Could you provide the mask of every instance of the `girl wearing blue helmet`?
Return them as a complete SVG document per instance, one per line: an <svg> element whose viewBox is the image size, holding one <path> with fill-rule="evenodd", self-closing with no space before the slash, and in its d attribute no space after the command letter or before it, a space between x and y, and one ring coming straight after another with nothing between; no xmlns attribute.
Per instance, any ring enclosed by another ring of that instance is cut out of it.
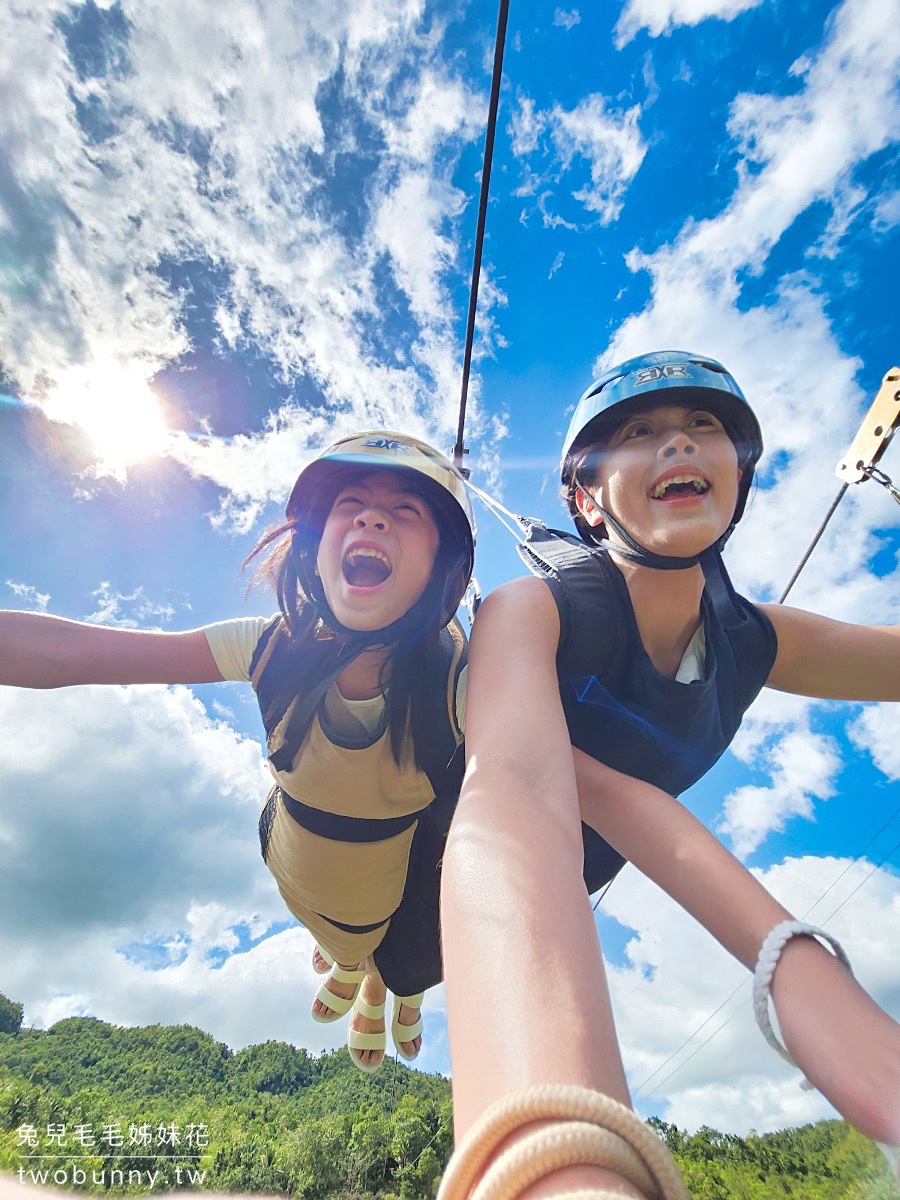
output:
<svg viewBox="0 0 900 1200"><path fill-rule="evenodd" d="M468 706L467 775L444 861L443 932L457 1127L463 1134L513 1092L512 1111L497 1117L511 1152L526 1161L542 1136L513 1132L518 1125L590 1111L593 1100L517 1090L547 1083L594 1090L618 1103L608 1123L643 1156L628 1129L629 1094L619 1055L585 880L592 891L614 876L628 856L695 915L750 968L764 946L757 978L758 1017L763 1026L770 982L786 1046L814 1084L862 1131L890 1145L900 1143L900 1027L876 1006L808 926L799 926L672 797L702 777L729 745L744 712L763 685L811 696L863 700L900 700L900 629L856 627L778 605L756 605L734 593L719 550L743 513L762 442L758 423L736 382L718 362L688 353L666 352L630 360L609 371L586 392L574 415L563 455L562 486L581 539L534 528L522 553L538 578L519 579L498 589L483 603L473 633ZM532 1196L572 1187L616 1187L615 1195L650 1195L647 1181L607 1146L570 1158L551 1152L548 1167L525 1171ZM477 1023L472 1018L478 965L487 960L498 977L522 981ZM658 1195L683 1195L679 1185L655 1179Z"/></svg>
<svg viewBox="0 0 900 1200"><path fill-rule="evenodd" d="M353 1009L348 1040L351 1058L362 1071L377 1071L385 1056L385 985L393 991L392 1036L402 1058L415 1059L421 1045L421 993L441 979L437 908L440 859L461 776L461 724L466 644L455 615L472 571L475 526L464 479L448 460L418 439L386 430L349 436L329 447L302 471L289 498L285 521L261 540L248 558L264 557L256 577L272 586L280 611L270 618L244 618L177 634L103 628L31 613L0 613L0 683L43 688L85 683L201 683L240 679L254 686L266 731L269 765L275 782L258 823L263 855L290 910L316 938L315 969L330 974L315 996L312 1017L329 1023Z"/></svg>

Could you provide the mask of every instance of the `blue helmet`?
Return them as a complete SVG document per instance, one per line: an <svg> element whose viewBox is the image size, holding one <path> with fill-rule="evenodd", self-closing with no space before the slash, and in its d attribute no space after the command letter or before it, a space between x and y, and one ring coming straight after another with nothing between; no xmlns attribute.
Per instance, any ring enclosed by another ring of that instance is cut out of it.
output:
<svg viewBox="0 0 900 1200"><path fill-rule="evenodd" d="M579 451L603 439L632 414L666 403L701 407L719 418L737 450L738 464L742 471L736 506L729 531L740 520L745 507L755 468L764 448L760 426L742 391L734 379L720 363L704 356L681 351L662 351L635 357L610 369L590 385L576 407L565 439L561 469L561 478L567 504L580 533L588 540L594 540L575 503L576 482L575 475L576 457Z"/></svg>

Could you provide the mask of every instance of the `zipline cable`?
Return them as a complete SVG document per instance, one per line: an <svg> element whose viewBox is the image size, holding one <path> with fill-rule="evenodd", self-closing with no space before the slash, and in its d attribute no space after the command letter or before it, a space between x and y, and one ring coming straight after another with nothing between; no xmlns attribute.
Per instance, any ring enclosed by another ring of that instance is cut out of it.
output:
<svg viewBox="0 0 900 1200"><path fill-rule="evenodd" d="M486 131L478 217L468 312L457 436L453 454L455 464L466 475L462 460L467 452L464 446L464 429L473 344L486 217L503 60L508 16L508 0L500 0L499 6L489 110Z"/></svg>
<svg viewBox="0 0 900 1200"><path fill-rule="evenodd" d="M485 138L483 164L472 276L469 301L457 437L453 454L454 462L464 475L468 477L468 472L463 466L463 458L467 451L464 446L464 429L481 267L492 161L498 109L503 57L508 19L509 0L500 0L495 45L492 81ZM392 1081L388 1120L393 1114L393 1103L396 1081L395 1077ZM440 1125L428 1145L438 1136L444 1126Z"/></svg>
<svg viewBox="0 0 900 1200"><path fill-rule="evenodd" d="M846 482L841 486L825 517L783 592L777 602L782 605L814 550L826 527L847 490L850 485Z"/></svg>

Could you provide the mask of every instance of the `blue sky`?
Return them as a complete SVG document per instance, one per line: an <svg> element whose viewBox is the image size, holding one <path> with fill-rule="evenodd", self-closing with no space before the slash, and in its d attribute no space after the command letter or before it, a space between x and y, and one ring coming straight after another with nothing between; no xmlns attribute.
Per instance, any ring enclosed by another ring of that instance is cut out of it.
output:
<svg viewBox="0 0 900 1200"><path fill-rule="evenodd" d="M492 5L394 0L180 2L30 2L0 5L4 113L0 186L0 484L6 517L0 555L2 604L83 619L177 630L273 607L265 595L246 595L239 564L257 535L277 518L298 469L329 439L362 427L396 427L453 445L496 12ZM778 596L839 486L834 471L886 371L896 364L900 8L896 0L644 0L566 8L512 0L467 429L473 480L511 508L563 525L554 472L569 412L596 370L628 355L665 347L700 350L727 363L761 417L767 447L757 492L727 555L735 582L754 599ZM0 986L37 1026L82 1011L119 1023L190 1021L235 1047L277 1037L318 1049L339 1043L344 1030L310 1023L310 939L288 921L255 847L255 817L267 786L250 689L201 687L0 692ZM751 711L733 749L687 801L793 910L811 914L844 940L860 979L900 1017L898 747L894 707L825 705L766 693ZM745 973L635 871L617 880L598 919L610 966L625 1060L642 1109L693 1128L766 1129L830 1114L764 1046L751 1021ZM897 624L900 510L881 488L853 487L793 592L795 603L850 620ZM510 534L481 509L476 572L484 591L522 572ZM423 1069L449 1069L440 989L428 998ZM485 1004L503 998L486 976Z"/></svg>

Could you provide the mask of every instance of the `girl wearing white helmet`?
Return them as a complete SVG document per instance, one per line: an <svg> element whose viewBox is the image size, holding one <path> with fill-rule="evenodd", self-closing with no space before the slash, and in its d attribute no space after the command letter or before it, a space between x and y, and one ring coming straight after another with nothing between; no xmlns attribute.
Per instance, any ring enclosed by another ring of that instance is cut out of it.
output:
<svg viewBox="0 0 900 1200"><path fill-rule="evenodd" d="M301 471L288 502L285 521L259 541L246 561L263 556L256 578L272 584L280 612L271 618L243 618L179 634L140 632L91 626L30 613L0 613L0 683L52 688L80 683L200 683L242 679L252 684L260 704L274 784L258 826L263 853L289 909L316 938L315 968L330 975L318 991L311 1015L328 1023L354 1009L347 1042L354 1062L364 1072L376 1071L385 1057L385 986L393 991L392 1035L400 1056L412 1061L421 1049L421 993L441 979L437 907L440 860L462 773L461 730L466 642L455 616L472 571L475 526L464 480L451 462L422 441L393 431L370 431L340 440Z"/></svg>
<svg viewBox="0 0 900 1200"><path fill-rule="evenodd" d="M838 958L803 925L799 926L672 797L704 775L728 745L752 699L763 685L804 695L860 700L900 700L900 629L848 625L779 605L756 605L734 593L718 552L743 512L762 441L758 424L737 384L718 362L685 352L663 352L624 362L591 385L575 412L563 456L561 482L581 539L534 527L522 553L537 576L499 587L481 606L473 634L468 702L467 775L443 862L443 936L458 1138L514 1093L512 1109L496 1120L527 1160L531 1144L514 1126L571 1114L572 1099L518 1091L549 1083L593 1090L619 1103L616 1129L627 1139L629 1102L584 875L590 891L612 878L628 856L713 931L732 953L757 972L758 1019L763 1026L770 982L786 1046L812 1082L860 1130L889 1145L900 1143L900 1026L872 1002ZM617 1195L644 1196L648 1186L606 1147L561 1172L562 1158L548 1155L553 1172L528 1195L611 1186ZM492 1009L482 1005L485 961L499 979L516 980ZM659 1195L685 1195L678 1184L662 1186Z"/></svg>

